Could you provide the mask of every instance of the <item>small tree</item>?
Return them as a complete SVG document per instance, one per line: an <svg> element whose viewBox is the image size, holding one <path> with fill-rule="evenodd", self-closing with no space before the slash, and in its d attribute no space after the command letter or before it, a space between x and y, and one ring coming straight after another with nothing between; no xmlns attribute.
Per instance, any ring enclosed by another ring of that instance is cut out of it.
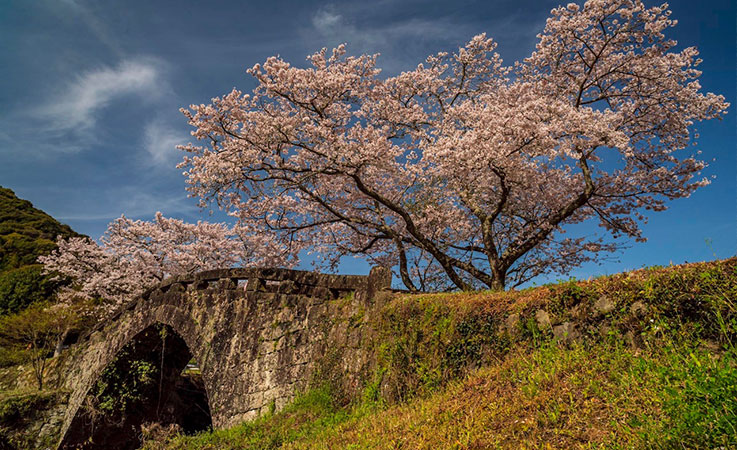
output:
<svg viewBox="0 0 737 450"><path fill-rule="evenodd" d="M43 266L37 264L24 266L0 273L0 315L10 314L15 313L33 303L46 301L52 297L54 293L59 287L61 280L53 280L49 277L42 274Z"/></svg>
<svg viewBox="0 0 737 450"><path fill-rule="evenodd" d="M298 68L275 56L248 70L259 85L250 95L235 90L207 105L192 105L184 112L202 144L182 146L189 154L182 163L191 193L205 206L214 200L265 239L277 241L294 255L309 247L334 265L342 255L363 255L382 264L397 265L403 282L412 291L420 280L436 280L439 272L456 287L464 290L480 284L496 290L517 285L546 272L563 272L619 248L615 241L606 243L600 238L564 237L565 226L593 219L612 234L644 241L640 228L644 210L663 211L667 200L686 197L709 181L698 176L706 164L684 151L691 142L694 122L720 117L728 106L722 96L700 92L697 49L690 47L677 51L675 42L663 34L674 25L666 4L647 9L640 0L588 0L583 7L573 3L553 10L534 52L526 59L504 67L491 39L479 34L455 54L439 53L414 69L394 77L380 78L375 56L346 57L343 45L328 55L325 49L309 57L311 68ZM421 261L413 271L411 261Z"/></svg>
<svg viewBox="0 0 737 450"><path fill-rule="evenodd" d="M71 309L62 305L49 306L41 304L33 304L28 308L14 315L0 317L0 343L23 353L26 361L31 363L39 391L43 388L46 365L58 342L68 331L78 323L79 315Z"/></svg>
<svg viewBox="0 0 737 450"><path fill-rule="evenodd" d="M293 265L293 258L275 243L253 237L244 226L231 227L222 223L199 222L191 224L156 213L154 222L132 220L122 216L110 224L99 244L88 238L78 237L58 240L58 248L49 255L40 257L39 261L44 264L44 271L74 280L72 285L62 290L59 296L63 303L72 304L82 301L98 300L97 313L109 312L122 303L131 299L159 283L168 276L192 274L197 271L242 265Z"/></svg>

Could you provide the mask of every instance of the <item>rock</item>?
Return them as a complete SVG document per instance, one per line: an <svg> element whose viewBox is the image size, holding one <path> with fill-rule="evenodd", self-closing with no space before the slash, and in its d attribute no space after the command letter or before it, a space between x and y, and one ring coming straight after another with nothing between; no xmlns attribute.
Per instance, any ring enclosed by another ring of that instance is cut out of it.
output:
<svg viewBox="0 0 737 450"><path fill-rule="evenodd" d="M640 301L635 301L630 307L630 313L635 316L643 316L645 315L647 311L647 307L644 303Z"/></svg>
<svg viewBox="0 0 737 450"><path fill-rule="evenodd" d="M552 324L550 316L545 310L541 309L536 312L535 316L538 328L543 331L550 329L552 326Z"/></svg>
<svg viewBox="0 0 737 450"><path fill-rule="evenodd" d="M294 281L290 280L285 280L279 285L278 290L279 293L288 294L295 294L299 291L299 287Z"/></svg>
<svg viewBox="0 0 737 450"><path fill-rule="evenodd" d="M391 290L392 274L391 269L380 266L375 266L370 270L363 296L357 296L364 302L372 302L377 293L383 291Z"/></svg>
<svg viewBox="0 0 737 450"><path fill-rule="evenodd" d="M630 330L631 331L627 331L624 337L626 344L632 348L638 348L634 333Z"/></svg>
<svg viewBox="0 0 737 450"><path fill-rule="evenodd" d="M570 342L577 339L581 336L576 329L576 326L570 322L565 322L552 328L555 338L563 342Z"/></svg>
<svg viewBox="0 0 737 450"><path fill-rule="evenodd" d="M253 277L248 279L246 286L246 292L261 292L265 290L265 282L260 279L256 277Z"/></svg>
<svg viewBox="0 0 737 450"><path fill-rule="evenodd" d="M209 282L206 280L195 280L194 282L188 285L187 289L191 291L202 290L206 290L209 286Z"/></svg>
<svg viewBox="0 0 737 450"><path fill-rule="evenodd" d="M588 313L587 303L582 302L577 305L570 310L570 316L573 320L578 321L585 321L587 317Z"/></svg>
<svg viewBox="0 0 737 450"><path fill-rule="evenodd" d="M520 323L520 315L516 313L507 317L505 323L507 332L511 337L515 338L519 336L521 330L519 325Z"/></svg>
<svg viewBox="0 0 737 450"><path fill-rule="evenodd" d="M368 289L376 291L387 290L391 288L392 276L391 270L385 267L381 266L374 266L370 271L368 278Z"/></svg>
<svg viewBox="0 0 737 450"><path fill-rule="evenodd" d="M225 290L233 290L237 288L237 280L236 280L229 278L223 278L218 281L218 289Z"/></svg>
<svg viewBox="0 0 737 450"><path fill-rule="evenodd" d="M614 310L615 306L615 302L608 297L608 296L604 295L597 299L594 305L595 310L598 316L602 316L607 314Z"/></svg>

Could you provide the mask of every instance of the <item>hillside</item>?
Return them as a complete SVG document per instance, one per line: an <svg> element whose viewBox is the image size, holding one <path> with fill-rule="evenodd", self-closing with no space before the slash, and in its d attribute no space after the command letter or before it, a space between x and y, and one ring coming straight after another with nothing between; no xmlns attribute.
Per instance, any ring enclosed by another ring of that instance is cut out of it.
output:
<svg viewBox="0 0 737 450"><path fill-rule="evenodd" d="M177 427L144 426L144 450L205 449L518 449L522 448L589 449L737 449L737 257L721 261L644 269L586 281L571 281L512 292L472 292L413 295L394 293L375 300L384 306L372 313L340 308L350 304L349 297L331 300L340 312L332 319L349 327L365 327L369 337L359 345L373 354L373 362L360 383L346 385L341 355L330 352L314 363L319 368L309 388L280 411L272 410L253 421L230 428L192 435L179 434ZM41 392L34 390L30 370L20 367L0 368L0 447L15 448L45 448L58 440L52 431L60 426L68 393L51 387ZM63 357L50 361L49 382L67 372ZM121 392L136 393L120 384Z"/></svg>
<svg viewBox="0 0 737 450"><path fill-rule="evenodd" d="M18 198L11 189L0 187L0 272L35 263L38 256L49 253L55 246L56 237L60 235L64 237L80 236L67 225L62 224L46 213L34 207L29 201Z"/></svg>
<svg viewBox="0 0 737 450"><path fill-rule="evenodd" d="M41 275L42 266L36 263L38 256L47 254L54 249L57 236L80 236L67 225L62 224L46 213L34 207L29 201L18 198L12 190L0 186L0 315L16 312L31 303L48 298L56 287L56 283Z"/></svg>
<svg viewBox="0 0 737 450"><path fill-rule="evenodd" d="M585 281L574 281L503 294L490 292L395 296L379 317L366 323L374 328L376 364L359 395L347 398L337 382L340 373L327 371L308 390L284 410L229 429L189 436L178 435L175 429L148 428L146 449L291 449L374 448L378 449L593 448L737 448L737 260L648 269Z"/></svg>

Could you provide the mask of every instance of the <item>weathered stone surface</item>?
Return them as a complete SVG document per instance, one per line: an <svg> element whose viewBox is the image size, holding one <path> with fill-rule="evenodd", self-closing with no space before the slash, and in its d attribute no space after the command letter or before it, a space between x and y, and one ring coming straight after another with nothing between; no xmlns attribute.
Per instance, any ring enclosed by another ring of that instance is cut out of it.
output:
<svg viewBox="0 0 737 450"><path fill-rule="evenodd" d="M576 325L570 322L564 322L564 323L557 325L553 327L553 334L558 341L567 342L571 342L576 340L580 337L580 333L576 330Z"/></svg>
<svg viewBox="0 0 737 450"><path fill-rule="evenodd" d="M647 307L644 303L640 301L635 301L630 307L630 313L635 316L643 316L645 315L647 311Z"/></svg>
<svg viewBox="0 0 737 450"><path fill-rule="evenodd" d="M520 325L520 315L516 313L508 316L505 322L507 333L513 338L518 336L521 332Z"/></svg>
<svg viewBox="0 0 737 450"><path fill-rule="evenodd" d="M551 318L548 312L542 309L536 311L535 317L537 324L538 328L543 331L551 329L552 325Z"/></svg>
<svg viewBox="0 0 737 450"><path fill-rule="evenodd" d="M614 310L615 304L613 300L606 296L602 296L597 299L594 306L596 313L600 316L605 315L609 313Z"/></svg>
<svg viewBox="0 0 737 450"><path fill-rule="evenodd" d="M360 345L365 330L359 325L382 304L373 303L373 298L385 299L391 284L391 272L384 268L373 268L369 276L341 276L274 268L252 269L210 270L195 275L167 280L145 298L141 297L114 314L115 320L101 324L77 344L80 357L66 375L63 385L71 394L63 417L62 440L85 397L104 369L127 343L146 328L158 323L170 326L184 341L197 362L206 388L213 426L219 428L233 425L267 411L272 403L278 409L289 402L297 391L306 387L314 372L316 363L328 353L337 351L341 359L337 364L345 370L346 385L355 385L354 380L368 365L370 356ZM346 296L349 303L330 300ZM239 280L248 280L246 287L237 285Z"/></svg>

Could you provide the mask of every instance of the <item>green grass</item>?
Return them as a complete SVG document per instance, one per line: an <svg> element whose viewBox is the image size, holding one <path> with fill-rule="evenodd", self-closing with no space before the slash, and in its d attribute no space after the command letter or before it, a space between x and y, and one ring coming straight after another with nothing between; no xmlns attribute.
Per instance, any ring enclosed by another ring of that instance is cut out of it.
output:
<svg viewBox="0 0 737 450"><path fill-rule="evenodd" d="M431 394L390 406L374 401L365 401L344 409L334 405L329 387L311 390L280 412L228 429L191 436L177 436L167 443L148 443L147 449L184 449L357 448L397 449L476 448L737 448L737 353L733 348L717 356L705 350L672 346L651 350L634 350L612 341L592 345L575 345L568 348L548 342L536 348L517 347L500 364L475 370L463 379L452 382Z"/></svg>
<svg viewBox="0 0 737 450"><path fill-rule="evenodd" d="M29 448L35 448L34 440L38 437L34 434L28 433L26 428L30 422L38 418L44 410L57 405L65 395L61 392L56 390L32 391L26 390L0 391L0 449ZM50 441L43 443L51 445Z"/></svg>
<svg viewBox="0 0 737 450"><path fill-rule="evenodd" d="M737 263L736 259L710 263L642 270L585 282L573 281L516 292L499 293L487 292L399 296L389 303L373 323L375 370L365 381L364 388L346 405L344 393L325 385L309 390L283 410L234 427L193 436L176 435L147 441L146 449L323 449L346 448L363 449L586 448L737 449ZM577 342L557 343L548 331L538 329L533 315L542 307L558 322L573 321L583 336ZM614 301L615 310L605 315L596 314L593 304L604 294ZM518 336L507 333L504 320L511 313L521 314Z"/></svg>
<svg viewBox="0 0 737 450"><path fill-rule="evenodd" d="M149 442L145 448L152 449L162 448L241 449L271 449L278 448L287 443L302 440L314 440L339 424L344 422L357 412L342 408L335 404L331 388L327 385L314 388L300 396L278 413L271 412L253 421L244 423L233 428L190 436L176 436L163 447L161 443Z"/></svg>

